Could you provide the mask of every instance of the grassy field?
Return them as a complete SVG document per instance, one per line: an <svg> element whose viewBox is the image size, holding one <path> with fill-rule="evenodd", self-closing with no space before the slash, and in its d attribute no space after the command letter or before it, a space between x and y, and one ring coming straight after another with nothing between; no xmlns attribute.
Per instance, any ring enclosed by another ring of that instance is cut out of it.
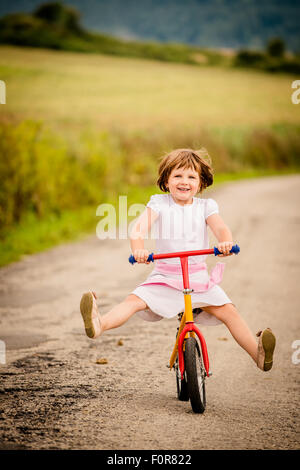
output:
<svg viewBox="0 0 300 470"><path fill-rule="evenodd" d="M1 111L1 115L23 118L41 119L57 131L75 133L84 128L104 128L135 131L157 128L169 129L195 127L202 127L214 130L234 129L247 130L254 127L269 126L280 123L300 124L299 108L291 103L291 85L293 77L279 74L275 75L254 71L213 67L196 68L188 65L165 63L147 60L122 58L88 54L2 46L0 50L0 78L7 83L7 104Z"/></svg>
<svg viewBox="0 0 300 470"><path fill-rule="evenodd" d="M17 260L23 254L36 252L94 229L98 221L95 217L96 206L104 202L115 203L119 194L127 194L130 202L145 203L155 188L157 164L160 156L176 147L206 147L211 155L216 174L215 182L244 177L255 177L276 172L298 171L300 150L300 108L291 102L292 82L296 77L240 69L189 65L79 53L7 46L0 46L0 80L6 81L6 104L0 106L0 265Z"/></svg>

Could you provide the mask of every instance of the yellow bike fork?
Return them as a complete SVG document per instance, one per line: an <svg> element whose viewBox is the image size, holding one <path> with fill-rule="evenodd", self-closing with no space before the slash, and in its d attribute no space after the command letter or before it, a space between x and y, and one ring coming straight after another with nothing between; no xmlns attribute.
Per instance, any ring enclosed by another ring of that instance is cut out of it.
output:
<svg viewBox="0 0 300 470"><path fill-rule="evenodd" d="M184 327L187 322L193 322L193 314L192 307L191 294L190 296L191 289L185 289L184 292L185 309L183 314L181 320L177 335L175 344L170 358L169 365L170 370L172 369L176 360L177 355L178 351L178 343L180 335L183 330ZM195 336L195 332L190 332L192 333L187 333L186 337L191 336Z"/></svg>

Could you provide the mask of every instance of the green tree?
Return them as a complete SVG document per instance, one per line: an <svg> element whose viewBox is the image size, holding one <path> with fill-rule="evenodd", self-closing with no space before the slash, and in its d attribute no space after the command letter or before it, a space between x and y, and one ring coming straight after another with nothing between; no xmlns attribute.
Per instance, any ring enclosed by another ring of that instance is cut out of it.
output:
<svg viewBox="0 0 300 470"><path fill-rule="evenodd" d="M268 55L274 57L281 58L284 56L285 50L285 42L280 38L273 38L269 40L267 44L267 51Z"/></svg>
<svg viewBox="0 0 300 470"><path fill-rule="evenodd" d="M48 2L41 5L34 11L33 16L41 19L63 30L66 30L73 33L79 33L83 31L79 24L80 17L80 13L74 8L64 5L59 2Z"/></svg>

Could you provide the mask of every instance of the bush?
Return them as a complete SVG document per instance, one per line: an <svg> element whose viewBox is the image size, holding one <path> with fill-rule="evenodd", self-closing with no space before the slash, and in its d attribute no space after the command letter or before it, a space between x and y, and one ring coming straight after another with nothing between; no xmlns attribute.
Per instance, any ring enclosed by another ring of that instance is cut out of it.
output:
<svg viewBox="0 0 300 470"><path fill-rule="evenodd" d="M299 74L300 72L300 59L294 58L296 59L290 59L270 60L266 66L266 70L270 71L271 72L280 72L294 74Z"/></svg>
<svg viewBox="0 0 300 470"><path fill-rule="evenodd" d="M300 74L300 61L299 57L289 58L285 58L280 52L279 44L275 43L275 39L271 44L272 45L274 41L274 48L268 49L269 55L256 51L242 50L237 53L233 63L234 66L243 67L258 68L270 72L278 72L294 74ZM278 49L276 53L276 46Z"/></svg>
<svg viewBox="0 0 300 470"><path fill-rule="evenodd" d="M284 56L285 50L285 45L284 41L280 38L273 38L269 40L267 44L267 54L272 57L281 58Z"/></svg>
<svg viewBox="0 0 300 470"><path fill-rule="evenodd" d="M235 135L229 135L219 140L215 135L194 130L163 131L156 129L150 132L121 133L103 132L94 133L86 132L78 137L77 141L71 145L66 141L51 133L44 128L41 122L25 121L17 125L0 123L0 232L20 222L29 214L42 219L54 213L56 218L65 211L78 210L85 206L97 206L103 202L115 203L118 199L119 194L129 194L133 187L139 188L140 193L156 183L158 158L175 148L198 148L205 146L212 158L214 170L218 173L242 171L246 168L267 169L282 169L292 167L300 167L300 137L299 128L284 127L280 129L257 130L245 135L239 142L238 148L234 145Z"/></svg>
<svg viewBox="0 0 300 470"><path fill-rule="evenodd" d="M237 53L237 54L234 61L234 65L239 66L251 67L256 66L262 66L265 62L266 59L265 54L260 52L247 50L242 50Z"/></svg>
<svg viewBox="0 0 300 470"><path fill-rule="evenodd" d="M275 132L271 130L261 129L255 130L247 137L242 158L243 158L243 162L253 168L266 169L274 169L279 170L291 167L294 168L300 167L300 144L299 129L295 128L296 129L282 132Z"/></svg>

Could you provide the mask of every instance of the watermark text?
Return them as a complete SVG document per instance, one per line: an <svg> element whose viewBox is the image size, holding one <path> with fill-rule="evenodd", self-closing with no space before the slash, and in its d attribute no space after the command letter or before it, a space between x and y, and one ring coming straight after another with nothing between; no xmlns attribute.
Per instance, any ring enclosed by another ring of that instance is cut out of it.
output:
<svg viewBox="0 0 300 470"><path fill-rule="evenodd" d="M0 364L6 364L6 345L4 341L2 340L0 340Z"/></svg>
<svg viewBox="0 0 300 470"><path fill-rule="evenodd" d="M6 104L6 86L4 81L0 80L0 104Z"/></svg>
<svg viewBox="0 0 300 470"><path fill-rule="evenodd" d="M294 340L291 346L295 350L292 355L292 363L296 365L300 364L300 340Z"/></svg>
<svg viewBox="0 0 300 470"><path fill-rule="evenodd" d="M293 104L299 104L300 102L300 80L295 80L294 82L293 80L291 87L297 89L292 93L291 98Z"/></svg>
<svg viewBox="0 0 300 470"><path fill-rule="evenodd" d="M102 240L107 239L137 239L141 238L154 240L158 239L171 240L180 240L192 238L197 236L197 217L199 220L199 214L196 207L185 206L180 210L174 206L166 206L161 208L161 214L148 209L144 204L133 204L128 207L126 195L120 195L119 200L118 209L113 204L105 203L98 206L96 212L96 216L101 218L97 225L96 230L97 237ZM128 218L135 218L129 222Z"/></svg>

